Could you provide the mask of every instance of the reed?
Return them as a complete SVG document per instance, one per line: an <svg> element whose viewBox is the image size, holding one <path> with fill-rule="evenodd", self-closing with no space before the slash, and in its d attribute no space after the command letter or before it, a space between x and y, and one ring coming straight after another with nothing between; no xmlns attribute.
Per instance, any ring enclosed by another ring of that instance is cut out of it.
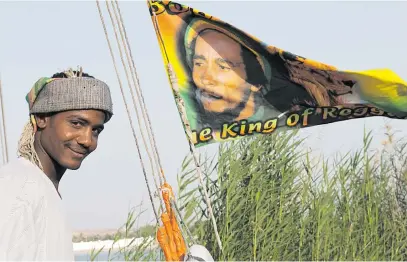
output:
<svg viewBox="0 0 407 262"><path fill-rule="evenodd" d="M318 163L311 162L309 153L300 149L301 140L296 139L296 132L288 132L239 140L220 146L218 160L214 163L205 165L206 174L214 211L224 248L223 253L219 250L214 237L213 228L208 218L208 214L199 186L189 187L196 180L188 159L183 170L179 175L180 186L179 200L187 221L201 243L209 248L216 260L237 260L241 261L282 260L288 261L329 260L406 260L407 234L406 198L407 182L406 169L407 157L405 143L399 141L393 144L392 150L386 150L375 154L370 150L371 134L365 132L363 149L330 161L323 159Z"/></svg>
<svg viewBox="0 0 407 262"><path fill-rule="evenodd" d="M185 221L200 244L206 245L216 260L261 261L270 260L299 261L322 260L382 260L391 261L407 259L407 163L406 144L401 140L395 142L394 136L388 132L388 139L384 142L385 148L379 152L372 151L370 146L372 139L371 133L365 133L363 147L359 150L334 159L322 159L316 162L312 160L310 154L301 149L302 140L297 139L296 132L278 132L268 136L256 136L219 145L219 157L202 159L204 173L212 202L214 212L223 245L223 253L218 248L203 196L203 192L196 175L192 159L189 155L183 161L178 179L177 201ZM144 260L163 260L155 250L149 258L145 256L145 250L143 246L130 250L123 249L118 252L125 261ZM133 227L134 216L129 216L126 226Z"/></svg>

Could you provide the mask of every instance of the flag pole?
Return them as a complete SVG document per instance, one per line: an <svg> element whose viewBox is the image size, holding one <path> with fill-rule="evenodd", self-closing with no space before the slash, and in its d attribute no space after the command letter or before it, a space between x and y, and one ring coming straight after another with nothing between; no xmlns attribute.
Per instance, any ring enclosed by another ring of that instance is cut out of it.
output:
<svg viewBox="0 0 407 262"><path fill-rule="evenodd" d="M192 141L192 134L189 122L186 116L184 102L181 97L179 93L178 81L169 59L162 36L160 31L156 13L155 12L152 7L152 0L147 0L150 10L152 17L153 25L157 35L159 39L159 44L162 51L165 57L167 64L167 71L170 81L171 88L172 88L178 110L182 121L189 145L191 154L192 154L201 185L204 190L205 200L207 204L209 213L211 218L214 229L217 242L221 251L223 251L222 245L218 231L216 221L214 217L211 202L207 190L206 186L203 180L202 172L200 164L197 156L196 149Z"/></svg>
<svg viewBox="0 0 407 262"><path fill-rule="evenodd" d="M208 208L214 229L217 242L221 251L223 251L222 245L218 231L216 221L214 217L211 203L206 186L203 180L201 166L198 159L195 146L192 141L192 134L189 122L186 116L185 108L184 103L179 93L178 82L174 71L170 62L168 62L167 67L168 73L178 109L183 123L184 125L184 129L188 139L191 154L192 154L198 175L202 186L204 190L205 199L208 206Z"/></svg>

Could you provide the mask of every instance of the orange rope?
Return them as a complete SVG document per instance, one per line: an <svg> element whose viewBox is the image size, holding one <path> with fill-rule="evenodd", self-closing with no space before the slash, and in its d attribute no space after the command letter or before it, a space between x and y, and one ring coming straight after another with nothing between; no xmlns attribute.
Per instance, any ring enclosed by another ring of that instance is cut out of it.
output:
<svg viewBox="0 0 407 262"><path fill-rule="evenodd" d="M166 211L161 214L161 220L163 224L157 231L157 239L161 248L163 251L167 261L182 261L186 253L187 249L186 245L177 222L174 210L171 208L170 199L174 197L174 195L171 187L168 183L164 183L162 187L162 195Z"/></svg>
<svg viewBox="0 0 407 262"><path fill-rule="evenodd" d="M159 176L161 186L160 188L154 178L156 184L157 190L161 189L163 202L165 207L159 219L155 206L148 181L137 138L135 132L127 103L124 95L121 81L118 72L115 59L107 32L98 0L96 1L99 13L112 58L122 95L126 108L129 120L131 125L143 172L155 216L159 225L161 220L162 225L158 229L156 235L157 240L162 250L167 261L182 261L188 251L181 229L178 223L176 213L177 208L174 201L175 197L171 186L167 183L159 160L157 148L155 146L155 142L150 140L153 148L155 147L155 153L154 157L162 177ZM110 18L113 25L116 40L119 46L120 57L125 71L133 100L134 107L139 125L141 128L140 117L136 105L136 100L132 91L130 78L128 74L118 35L113 16L109 7L108 3L106 3ZM116 0L117 8L112 4L115 17L118 21L117 24L124 48L125 53L128 60L132 59L130 51L130 46L128 45L129 52L127 52L125 38L128 44L127 36L121 30L125 31L118 4ZM144 102L141 91L138 85L138 78L136 83L135 78L137 78L136 72L131 70L130 65L130 73L133 77L133 82L136 88L138 99ZM143 104L140 104L143 112L144 121L148 122L151 128L146 131L152 131L148 116L147 111ZM148 150L146 150L149 156L150 162L153 172L153 162ZM142 130L141 132L144 144L147 148L147 145ZM150 139L154 140L154 134L147 132Z"/></svg>

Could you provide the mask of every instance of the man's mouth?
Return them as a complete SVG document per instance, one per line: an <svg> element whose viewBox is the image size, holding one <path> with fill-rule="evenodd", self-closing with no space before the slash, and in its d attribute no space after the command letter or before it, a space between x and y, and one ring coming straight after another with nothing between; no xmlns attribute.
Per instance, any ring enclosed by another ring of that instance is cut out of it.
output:
<svg viewBox="0 0 407 262"><path fill-rule="evenodd" d="M218 100L223 99L223 97L212 92L205 91L201 90L200 93L202 98L206 100Z"/></svg>
<svg viewBox="0 0 407 262"><path fill-rule="evenodd" d="M80 158L84 158L87 154L87 152L80 150L78 150L70 148L69 149L73 154L75 157Z"/></svg>

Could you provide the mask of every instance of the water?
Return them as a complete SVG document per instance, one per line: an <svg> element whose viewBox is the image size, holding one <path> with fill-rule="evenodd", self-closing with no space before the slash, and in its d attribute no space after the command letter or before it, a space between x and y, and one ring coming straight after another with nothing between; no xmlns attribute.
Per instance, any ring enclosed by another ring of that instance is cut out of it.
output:
<svg viewBox="0 0 407 262"><path fill-rule="evenodd" d="M90 261L90 252L79 252L75 254L75 261ZM110 261L124 261L124 256L121 254L117 254L117 252L116 251L112 251L110 255ZM108 251L104 251L106 252L100 252L96 258L95 257L94 261L108 261ZM146 256L149 255L149 252L155 252L153 251L147 251L145 254Z"/></svg>
<svg viewBox="0 0 407 262"><path fill-rule="evenodd" d="M76 253L75 256L75 261L90 261L90 252L85 252L87 253ZM108 252L100 252L96 258L95 261L107 261L108 259ZM124 259L125 258L113 259L117 256L112 254L111 253L110 259L114 261L123 261Z"/></svg>

